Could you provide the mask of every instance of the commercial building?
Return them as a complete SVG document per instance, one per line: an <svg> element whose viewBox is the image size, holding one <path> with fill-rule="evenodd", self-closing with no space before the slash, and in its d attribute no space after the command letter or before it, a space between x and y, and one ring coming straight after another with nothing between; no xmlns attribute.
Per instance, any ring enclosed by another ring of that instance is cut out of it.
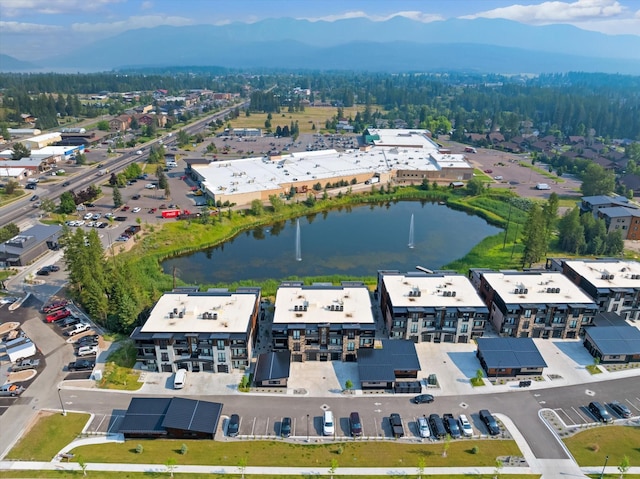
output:
<svg viewBox="0 0 640 479"><path fill-rule="evenodd" d="M25 266L49 250L55 250L59 248L58 239L63 229L57 225L36 225L0 244L0 263L9 266Z"/></svg>
<svg viewBox="0 0 640 479"><path fill-rule="evenodd" d="M379 271L377 285L378 302L390 339L408 339L414 342L466 342L483 334L489 311L468 278L457 273L445 272L428 273L422 272L401 273L397 271Z"/></svg>
<svg viewBox="0 0 640 479"><path fill-rule="evenodd" d="M38 150L58 142L61 141L61 136L60 132L55 132L51 133L47 133L36 136L22 140L21 141L28 149L33 150Z"/></svg>
<svg viewBox="0 0 640 479"><path fill-rule="evenodd" d="M369 291L363 283L355 282L343 282L338 286L323 283L304 286L302 282L284 282L279 286L276 296L274 316L272 328L272 351L291 351L291 361L300 362L311 360L327 361L331 360L356 361L361 349L373 348L376 328Z"/></svg>
<svg viewBox="0 0 640 479"><path fill-rule="evenodd" d="M405 340L382 340L379 347L363 350L358 359L358 369L361 389L392 389L399 392L418 393L422 390L419 381L410 381L416 379L420 369L420 363L413 342Z"/></svg>
<svg viewBox="0 0 640 479"><path fill-rule="evenodd" d="M575 339L583 332L583 328L591 324L598 308L589 296L559 271L494 271L478 269L472 269L470 273L474 284L478 285L479 294L489 308L489 318L499 335L521 338L550 338Z"/></svg>
<svg viewBox="0 0 640 479"><path fill-rule="evenodd" d="M291 351L279 351L260 354L257 359L253 379L254 385L261 387L287 387L290 371Z"/></svg>
<svg viewBox="0 0 640 479"><path fill-rule="evenodd" d="M640 362L640 329L627 323L625 320L615 313L600 313L595 317L594 326L590 327L585 330L584 345L591 355L602 363L621 363Z"/></svg>
<svg viewBox="0 0 640 479"><path fill-rule="evenodd" d="M479 338L477 342L478 348L476 354L488 378L541 375L547 365L535 344L531 338L517 338L502 337L498 338Z"/></svg>
<svg viewBox="0 0 640 479"><path fill-rule="evenodd" d="M243 369L248 367L251 358L260 307L260 290L256 288L238 288L235 293L224 290L213 290L205 292L193 291L177 291L165 293L157 302L144 325L135 329L130 337L135 341L137 352L137 360L142 363L144 368L154 371L174 372L181 368L194 372L228 372L232 369Z"/></svg>
<svg viewBox="0 0 640 479"><path fill-rule="evenodd" d="M551 269L561 271L574 283L584 290L597 305L600 312L614 312L626 319L636 320L640 319L640 263L621 259L606 258L600 259L569 260L565 259L549 259L546 266Z"/></svg>

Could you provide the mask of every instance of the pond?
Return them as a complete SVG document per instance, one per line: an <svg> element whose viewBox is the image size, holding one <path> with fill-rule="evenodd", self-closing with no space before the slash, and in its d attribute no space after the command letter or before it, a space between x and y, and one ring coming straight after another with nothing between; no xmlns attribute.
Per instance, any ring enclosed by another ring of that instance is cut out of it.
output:
<svg viewBox="0 0 640 479"><path fill-rule="evenodd" d="M436 270L452 261L461 258L485 237L497 234L501 229L489 224L482 218L435 203L421 201L400 201L389 203L348 207L310 215L284 222L251 229L220 245L194 253L165 260L162 264L165 273L172 274L175 267L178 278L190 284L228 283L245 280L283 279L292 276L302 277L335 275L348 276L375 276L379 269L413 271L417 265Z"/></svg>

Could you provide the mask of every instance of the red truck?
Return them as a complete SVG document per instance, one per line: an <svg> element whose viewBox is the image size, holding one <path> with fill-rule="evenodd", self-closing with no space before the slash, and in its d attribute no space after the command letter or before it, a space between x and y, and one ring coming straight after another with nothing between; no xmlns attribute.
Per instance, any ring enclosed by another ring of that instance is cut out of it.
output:
<svg viewBox="0 0 640 479"><path fill-rule="evenodd" d="M68 301L64 300L63 301L59 301L57 302L51 303L43 307L43 312L46 313L52 313L63 308L67 306L68 302Z"/></svg>
<svg viewBox="0 0 640 479"><path fill-rule="evenodd" d="M161 214L163 218L176 218L181 215L181 211L178 209L169 209L167 210L163 210Z"/></svg>
<svg viewBox="0 0 640 479"><path fill-rule="evenodd" d="M71 311L65 308L57 311L53 313L46 316L46 322L50 323L53 322L63 319L71 315Z"/></svg>

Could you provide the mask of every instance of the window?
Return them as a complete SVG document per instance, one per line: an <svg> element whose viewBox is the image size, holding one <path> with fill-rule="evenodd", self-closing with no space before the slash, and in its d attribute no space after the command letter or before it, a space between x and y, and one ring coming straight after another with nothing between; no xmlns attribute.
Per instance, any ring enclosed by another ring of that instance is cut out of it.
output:
<svg viewBox="0 0 640 479"><path fill-rule="evenodd" d="M295 342L293 345L293 351L299 351L301 350L301 346L299 342Z"/></svg>
<svg viewBox="0 0 640 479"><path fill-rule="evenodd" d="M477 321L474 321L473 326L476 327L482 327L483 325L483 321L479 320L475 320Z"/></svg>
<svg viewBox="0 0 640 479"><path fill-rule="evenodd" d="M522 329L528 329L530 326L530 321L524 321L522 325Z"/></svg>
<svg viewBox="0 0 640 479"><path fill-rule="evenodd" d="M165 362L169 361L169 357L168 353L164 352L162 353L161 354L161 361Z"/></svg>
<svg viewBox="0 0 640 479"><path fill-rule="evenodd" d="M348 331L347 334L347 338L350 339L355 339L355 332L353 331Z"/></svg>
<svg viewBox="0 0 640 479"><path fill-rule="evenodd" d="M353 341L349 341L347 344L347 350L350 351L355 351L355 342Z"/></svg>
<svg viewBox="0 0 640 479"><path fill-rule="evenodd" d="M218 354L218 362L221 363L226 362L226 354L223 352L219 353Z"/></svg>
<svg viewBox="0 0 640 479"><path fill-rule="evenodd" d="M292 338L295 340L299 340L300 338L300 331L298 330L293 330L292 333Z"/></svg>
<svg viewBox="0 0 640 479"><path fill-rule="evenodd" d="M418 331L418 324L411 324L410 332L413 333L417 333Z"/></svg>
<svg viewBox="0 0 640 479"><path fill-rule="evenodd" d="M524 317L526 318L530 318L532 314L532 310L530 309L526 309L524 312Z"/></svg>
<svg viewBox="0 0 640 479"><path fill-rule="evenodd" d="M159 343L159 348L162 349L167 349L168 345L168 341L166 340L160 340Z"/></svg>
<svg viewBox="0 0 640 479"><path fill-rule="evenodd" d="M455 328L456 326L457 321L453 320L445 320L443 326L445 328Z"/></svg>
<svg viewBox="0 0 640 479"><path fill-rule="evenodd" d="M404 327L404 321L402 320L396 320L393 322L393 326L396 327Z"/></svg>
<svg viewBox="0 0 640 479"><path fill-rule="evenodd" d="M224 340L217 340L217 349L220 350L224 350L225 348Z"/></svg>
<svg viewBox="0 0 640 479"><path fill-rule="evenodd" d="M576 328L577 326L577 320L571 320L569 324L569 327L572 328Z"/></svg>
<svg viewBox="0 0 640 479"><path fill-rule="evenodd" d="M362 346L369 345L373 343L373 339L371 338L360 338L360 346Z"/></svg>
<svg viewBox="0 0 640 479"><path fill-rule="evenodd" d="M564 318L563 317L555 316L554 317L552 321L555 324L560 324L564 322Z"/></svg>
<svg viewBox="0 0 640 479"><path fill-rule="evenodd" d="M460 329L460 333L467 333L468 331L468 325L466 324L462 324Z"/></svg>

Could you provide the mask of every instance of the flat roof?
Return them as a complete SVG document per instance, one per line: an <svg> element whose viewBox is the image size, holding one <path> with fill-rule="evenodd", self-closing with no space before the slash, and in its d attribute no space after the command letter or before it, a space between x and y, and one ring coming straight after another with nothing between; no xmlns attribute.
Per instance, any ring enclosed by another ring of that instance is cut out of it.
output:
<svg viewBox="0 0 640 479"><path fill-rule="evenodd" d="M443 274L381 272L382 280L394 307L444 307L457 308L461 307L486 308L485 304L480 297L470 280L465 275L442 273Z"/></svg>
<svg viewBox="0 0 640 479"><path fill-rule="evenodd" d="M487 366L488 369L503 368L539 368L548 366L531 338L518 338L500 337L498 338L476 338L478 349Z"/></svg>
<svg viewBox="0 0 640 479"><path fill-rule="evenodd" d="M634 288L640 288L640 262L615 259L602 259L600 260L568 260L564 263L597 289Z"/></svg>
<svg viewBox="0 0 640 479"><path fill-rule="evenodd" d="M281 285L276 293L275 308L273 324L290 324L294 323L311 324L325 323L340 324L344 323L367 324L374 324L374 319L369 290L365 285L312 285L308 286L290 285ZM307 307L306 312L303 306Z"/></svg>
<svg viewBox="0 0 640 479"><path fill-rule="evenodd" d="M358 368L360 381L390 382L396 379L395 371L420 371L420 363L415 349L415 345L412 341L395 339L386 339L381 341L383 348L361 348L358 352Z"/></svg>
<svg viewBox="0 0 640 479"><path fill-rule="evenodd" d="M140 332L162 332L175 333L182 332L205 333L232 333L237 332L244 333L248 331L250 321L256 305L256 300L258 293L248 292L237 293L223 292L214 292L192 293L169 292L164 294L158 301L151 312L150 316L142 327ZM181 312L183 317L178 317ZM212 318L217 314L217 319ZM213 317L208 319L209 314Z"/></svg>
<svg viewBox="0 0 640 479"><path fill-rule="evenodd" d="M550 271L540 272L536 271L528 272L486 272L481 272L488 283L502 299L507 304L575 304L596 306L592 298L585 293L576 285L560 272Z"/></svg>

